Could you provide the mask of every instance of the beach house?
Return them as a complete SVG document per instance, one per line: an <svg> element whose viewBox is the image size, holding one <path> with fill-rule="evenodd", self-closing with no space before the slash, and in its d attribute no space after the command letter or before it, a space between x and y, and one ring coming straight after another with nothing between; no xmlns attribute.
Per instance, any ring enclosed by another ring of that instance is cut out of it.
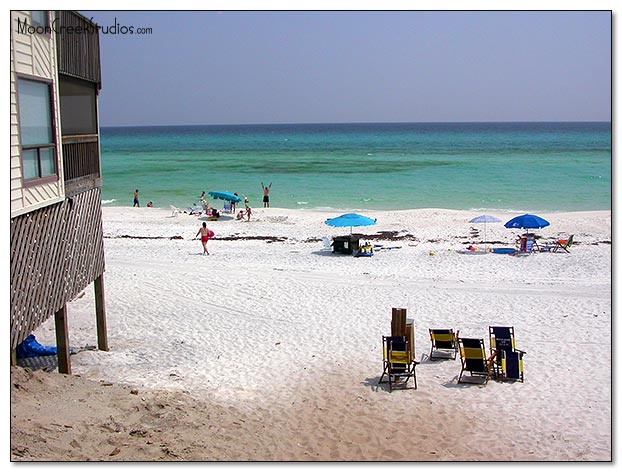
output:
<svg viewBox="0 0 622 472"><path fill-rule="evenodd" d="M59 373L71 373L67 316L67 303L79 295L90 285L94 286L97 345L100 350L108 350L103 276L105 268L101 208L101 182L98 115L98 95L101 88L99 33L96 25L80 14L69 11L11 11L10 80L10 129L11 135L10 158L10 265L11 309L10 338L12 363L16 362L16 348L33 330L54 315L55 321Z"/></svg>

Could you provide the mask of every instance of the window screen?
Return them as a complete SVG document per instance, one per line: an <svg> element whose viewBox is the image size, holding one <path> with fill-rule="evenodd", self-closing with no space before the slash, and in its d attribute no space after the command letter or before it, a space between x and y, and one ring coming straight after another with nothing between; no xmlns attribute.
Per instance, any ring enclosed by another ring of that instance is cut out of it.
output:
<svg viewBox="0 0 622 472"><path fill-rule="evenodd" d="M97 134L96 97L95 85L78 79L61 78L59 83L61 119L61 128L63 136L72 135Z"/></svg>

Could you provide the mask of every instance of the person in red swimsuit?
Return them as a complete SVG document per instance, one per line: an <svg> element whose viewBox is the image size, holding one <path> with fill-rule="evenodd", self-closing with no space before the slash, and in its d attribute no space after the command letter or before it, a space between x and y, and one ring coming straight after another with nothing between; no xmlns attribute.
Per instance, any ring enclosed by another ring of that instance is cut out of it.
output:
<svg viewBox="0 0 622 472"><path fill-rule="evenodd" d="M205 255L209 255L209 253L207 249L207 242L209 239L211 231L207 228L207 226L205 222L203 222L202 226L197 233L195 237L195 240L200 234L201 236L201 240L203 247L204 251L203 254Z"/></svg>

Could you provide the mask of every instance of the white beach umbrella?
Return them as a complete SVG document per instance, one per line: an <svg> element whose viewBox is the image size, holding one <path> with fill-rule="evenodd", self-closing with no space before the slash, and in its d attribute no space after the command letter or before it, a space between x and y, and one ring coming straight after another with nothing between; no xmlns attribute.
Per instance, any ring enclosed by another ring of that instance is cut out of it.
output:
<svg viewBox="0 0 622 472"><path fill-rule="evenodd" d="M484 237L485 249L487 249L487 231L486 229L487 223L500 222L501 220L493 216L487 215L481 215L477 217L470 220L469 223L477 223L475 224L483 223L484 225L485 235Z"/></svg>

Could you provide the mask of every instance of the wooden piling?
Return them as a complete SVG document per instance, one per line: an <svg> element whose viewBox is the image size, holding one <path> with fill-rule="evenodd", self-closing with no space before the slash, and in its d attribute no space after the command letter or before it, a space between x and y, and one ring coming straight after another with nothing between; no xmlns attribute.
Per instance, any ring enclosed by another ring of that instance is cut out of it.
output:
<svg viewBox="0 0 622 472"><path fill-rule="evenodd" d="M71 375L71 369L69 347L69 342L67 318L67 309L65 304L62 308L55 313L55 326L57 346L58 369L59 373Z"/></svg>
<svg viewBox="0 0 622 472"><path fill-rule="evenodd" d="M97 331L98 349L104 351L109 351L108 343L106 318L105 301L105 296L103 274L98 277L94 280L95 295Z"/></svg>

